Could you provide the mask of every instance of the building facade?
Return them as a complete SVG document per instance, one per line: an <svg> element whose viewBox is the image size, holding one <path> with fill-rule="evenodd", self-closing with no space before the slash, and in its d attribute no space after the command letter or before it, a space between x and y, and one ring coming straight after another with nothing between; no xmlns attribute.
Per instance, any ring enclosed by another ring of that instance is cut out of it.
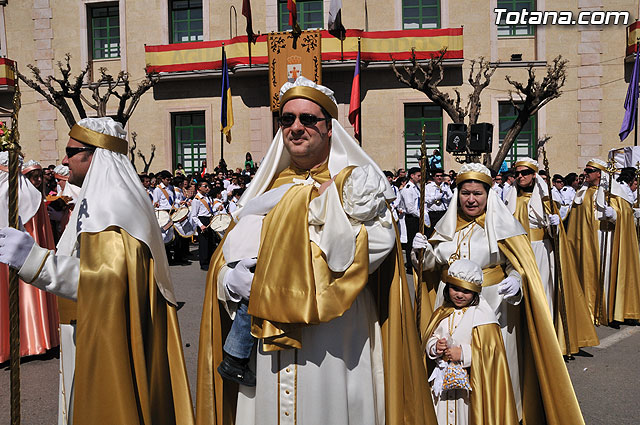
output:
<svg viewBox="0 0 640 425"><path fill-rule="evenodd" d="M248 151L258 163L267 150L277 126L269 106L268 65L235 65L230 76L234 121L231 144L220 141L221 72L218 66L191 69L172 65L195 62L198 48L246 34L241 0L56 0L8 0L0 9L0 54L16 61L21 72L29 76L28 64L36 65L43 75L59 74L57 64L69 52L74 76L88 64L87 83L98 79L101 67L113 74L129 72L133 88L143 79L154 49L173 52L162 65L171 70L160 73L160 82L143 96L126 128L137 133L137 146L148 158L152 144L157 150L150 171L173 168L180 162L189 170L198 168L203 159L211 169L223 155L229 167L241 167ZM488 87L482 92L480 122L494 123L493 146L494 154L515 114L508 97L511 87L504 77L526 82L528 65L533 65L539 80L545 75L545 68L558 54L569 61L563 95L540 110L522 132L507 159L508 165L520 156L535 156L538 137L552 136L547 148L552 172L565 173L578 170L592 157L604 158L610 149L633 145L633 134L621 144L618 138L632 57L626 54L628 26L638 17L638 3L625 0L615 2L616 11L605 0L571 0L561 3L542 0L343 0L342 16L344 27L368 32L461 29L462 57L446 61L442 90L453 96L457 88L465 101L471 90L467 80L472 60L482 57L498 67ZM364 63L361 72L363 148L385 169L393 170L414 165L422 124L426 124L430 151L444 148L449 117L420 92L399 84L392 71L390 61L382 59ZM23 105L20 115L21 144L26 157L40 160L44 165L61 163L69 129L64 119L44 98L21 83ZM602 12L628 12L628 23L553 25L551 17L545 26L496 21L496 9L570 12L575 16L584 11L599 19ZM346 129L355 60L322 59L322 82L336 91L341 122ZM252 0L253 31L263 34L289 30L287 0ZM331 0L297 0L298 18L303 29L327 28ZM450 155L444 154L444 168L457 170L460 165ZM106 112L115 113L115 98Z"/></svg>

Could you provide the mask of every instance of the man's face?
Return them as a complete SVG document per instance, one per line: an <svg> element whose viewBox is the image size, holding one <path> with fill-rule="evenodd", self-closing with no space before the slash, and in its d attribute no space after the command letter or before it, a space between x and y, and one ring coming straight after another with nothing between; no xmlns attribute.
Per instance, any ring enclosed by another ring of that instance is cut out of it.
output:
<svg viewBox="0 0 640 425"><path fill-rule="evenodd" d="M148 178L143 178L142 183L142 184L145 189L149 188L150 184L150 178L146 177Z"/></svg>
<svg viewBox="0 0 640 425"><path fill-rule="evenodd" d="M208 183L204 183L199 185L198 190L201 194L205 195L210 192L210 187Z"/></svg>
<svg viewBox="0 0 640 425"><path fill-rule="evenodd" d="M434 174L434 182L438 185L440 185L442 183L444 175L442 172L437 172L439 173Z"/></svg>
<svg viewBox="0 0 640 425"><path fill-rule="evenodd" d="M161 178L161 182L163 183L165 187L168 187L170 185L171 179L170 177L163 177L165 178Z"/></svg>
<svg viewBox="0 0 640 425"><path fill-rule="evenodd" d="M500 175L496 175L496 177L494 179L494 183L499 184L499 185L502 184L502 176Z"/></svg>
<svg viewBox="0 0 640 425"><path fill-rule="evenodd" d="M402 168L398 170L398 177L402 178L406 176L406 171Z"/></svg>
<svg viewBox="0 0 640 425"><path fill-rule="evenodd" d="M294 123L289 126L281 126L283 133L283 139L285 147L290 155L293 165L305 169L310 169L322 164L327 160L330 150L330 140L332 133L330 122L326 121L319 105L309 100L299 98L288 101L284 106L282 110L282 115L291 114L296 116ZM301 123L299 117L302 114L309 114L323 119L311 125L306 126Z"/></svg>
<svg viewBox="0 0 640 425"><path fill-rule="evenodd" d="M410 181L415 184L419 183L421 179L421 172L419 171L410 175Z"/></svg>
<svg viewBox="0 0 640 425"><path fill-rule="evenodd" d="M68 166L70 171L69 175L68 182L77 186L81 187L88 171L92 160L93 154L93 150L85 150L87 151L82 151L75 154L70 158L66 154L62 161L62 165ZM87 148L88 146L70 137L66 148Z"/></svg>
<svg viewBox="0 0 640 425"><path fill-rule="evenodd" d="M529 187L533 184L535 177L535 171L527 167L523 166L518 166L515 171L516 179L517 183L519 187Z"/></svg>
<svg viewBox="0 0 640 425"><path fill-rule="evenodd" d="M595 186L599 185L601 176L601 174L600 170L589 166L587 166L584 170L584 181L590 186Z"/></svg>
<svg viewBox="0 0 640 425"><path fill-rule="evenodd" d="M638 185L638 181L639 180L635 179L631 182L630 188L632 192L635 192L637 189Z"/></svg>
<svg viewBox="0 0 640 425"><path fill-rule="evenodd" d="M564 182L562 180L558 179L553 182L553 183L557 190L561 190L564 186Z"/></svg>
<svg viewBox="0 0 640 425"><path fill-rule="evenodd" d="M224 178L223 174L222 172L218 172L217 177L218 180L223 180Z"/></svg>
<svg viewBox="0 0 640 425"><path fill-rule="evenodd" d="M43 178L45 182L49 182L53 179L54 175L53 171L49 169L45 169L44 171Z"/></svg>

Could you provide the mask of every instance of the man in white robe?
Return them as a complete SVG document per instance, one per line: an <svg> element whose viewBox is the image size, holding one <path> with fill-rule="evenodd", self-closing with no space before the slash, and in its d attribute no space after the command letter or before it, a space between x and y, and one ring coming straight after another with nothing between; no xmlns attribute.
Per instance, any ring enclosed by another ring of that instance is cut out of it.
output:
<svg viewBox="0 0 640 425"><path fill-rule="evenodd" d="M389 320L379 316L375 299L386 300L387 293L376 293L365 283L388 257L393 259L397 277L403 271L391 212L386 205L393 192L382 172L336 120L338 109L331 90L301 77L282 87L280 128L252 183L240 200L225 241L212 258L207 283L199 349L197 419L202 425L231 415L237 424L279 424L312 423L343 424L436 423L426 388L426 379L414 322L408 320L401 345L416 362L403 366L404 384L394 389L392 382L397 382L393 369L404 359L392 360L386 326L394 319L389 308ZM251 332L258 339L255 370L256 388L240 387L238 395L221 384L216 368L221 360L217 320L218 302L232 318L242 299L249 299L249 314L254 317ZM403 300L402 314L412 314L407 289L403 282L397 288ZM412 415L405 415L407 409L414 411ZM415 420L400 419L407 416Z"/></svg>

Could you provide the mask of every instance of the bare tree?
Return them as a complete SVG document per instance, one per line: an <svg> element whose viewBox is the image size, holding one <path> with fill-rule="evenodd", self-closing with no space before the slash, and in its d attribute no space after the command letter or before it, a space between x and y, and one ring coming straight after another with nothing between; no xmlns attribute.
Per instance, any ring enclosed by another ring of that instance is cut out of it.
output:
<svg viewBox="0 0 640 425"><path fill-rule="evenodd" d="M397 66L394 59L392 69L398 81L408 86L425 93L428 98L443 109L454 123L468 123L467 132L467 140L469 140L470 128L472 124L476 124L481 110L481 94L484 89L489 86L491 79L497 68L481 57L471 61L471 67L467 80L472 89L465 107L461 107L461 96L458 89L454 89L455 99L440 90L438 86L443 81L444 71L443 62L446 52L445 48L424 64L419 64L413 50L410 64ZM559 55L547 69L547 74L541 83L536 81L533 67L529 65L528 72L529 77L526 86L506 76L506 80L515 88L522 102L517 104L510 91L510 99L518 114L517 118L509 130L490 168L497 172L516 138L530 117L550 101L562 95L560 89L564 84L566 76L566 62ZM477 156L470 156L471 152L467 150L467 159L478 160ZM488 165L490 158L486 154L484 162Z"/></svg>
<svg viewBox="0 0 640 425"><path fill-rule="evenodd" d="M142 161L144 165L143 174L147 174L149 170L152 161L153 161L155 154L156 148L155 144L151 144L151 153L148 161L147 162L145 155L140 151L142 150L138 150L137 154L138 156Z"/></svg>
<svg viewBox="0 0 640 425"><path fill-rule="evenodd" d="M562 94L561 89L565 83L566 75L566 67L567 61L558 56L554 59L552 64L546 68L547 73L541 82L536 81L536 77L532 66L528 66L528 77L526 85L516 81L512 80L510 76L506 76L506 80L514 87L518 96L519 100L514 99L513 92L509 92L510 101L516 112L517 116L514 122L507 132L502 144L493 160L491 167L494 170L498 170L512 146L518 135L531 116L535 114L545 105Z"/></svg>
<svg viewBox="0 0 640 425"><path fill-rule="evenodd" d="M70 54L66 53L64 63L58 60L57 65L62 77L58 78L53 75L43 77L40 69L34 65L28 64L27 66L32 72L34 79L29 79L23 74L17 71L18 77L26 84L45 98L47 102L57 108L65 119L70 129L75 124L76 120L67 100L70 99L75 107L80 118L86 118L86 113L81 100L81 92L84 79L89 69L89 63L85 67L75 78L71 77ZM57 87L53 86L57 83Z"/></svg>
<svg viewBox="0 0 640 425"><path fill-rule="evenodd" d="M142 95L155 85L159 79L157 73L146 73L145 77L134 91L131 87L128 72L121 71L115 78L107 72L106 68L99 68L100 78L96 81L84 85L85 78L90 68L90 63L76 76L72 78L70 62L71 56L68 52L63 62L57 61L57 67L62 77L51 75L44 77L40 69L32 64L27 65L33 75L33 80L18 71L18 77L26 84L44 97L48 102L59 110L70 128L75 124L76 118L67 100L72 102L79 118L86 118L85 105L93 109L98 117L107 116L107 104L110 98L114 96L119 99L117 113L112 117L124 126L132 115ZM91 92L91 101L83 93L83 89Z"/></svg>
<svg viewBox="0 0 640 425"><path fill-rule="evenodd" d="M447 49L442 50L425 64L418 64L413 48L410 63L399 68L393 59L392 69L397 79L404 84L426 94L429 99L444 110L454 123L464 123L466 118L468 123L467 132L467 141L469 138L470 126L477 123L481 108L480 93L489 85L496 68L491 68L490 63L482 57L471 61L471 67L467 80L473 89L464 107L461 106L461 95L458 89L454 89L455 99L440 90L438 86L443 81L444 71L443 62Z"/></svg>
<svg viewBox="0 0 640 425"><path fill-rule="evenodd" d="M89 62L76 77L71 76L70 54L66 52L64 61L57 61L57 69L60 73L60 77L53 75L44 76L39 68L31 64L27 65L33 76L33 80L18 71L18 77L28 86L44 97L46 101L57 109L62 115L70 129L76 122L76 115L81 119L87 117L85 106L94 110L97 117L107 116L107 105L112 95L118 99L118 108L113 118L125 126L135 110L142 96L159 81L158 73L146 73L144 78L135 89L131 89L129 73L122 71L118 73L116 77L110 75L104 67L99 69L100 77L97 81L84 84L91 65ZM152 144L150 157L148 163L139 149L138 156L144 161L146 173L155 155L155 146ZM134 166L136 143L135 139L137 135L133 132L133 147L129 148L131 162ZM70 100L75 109L75 115L68 101ZM88 98L84 93L91 93Z"/></svg>

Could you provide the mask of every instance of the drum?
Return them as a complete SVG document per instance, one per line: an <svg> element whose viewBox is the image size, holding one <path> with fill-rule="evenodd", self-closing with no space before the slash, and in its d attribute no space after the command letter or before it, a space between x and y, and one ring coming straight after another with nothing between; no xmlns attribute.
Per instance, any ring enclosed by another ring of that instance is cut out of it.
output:
<svg viewBox="0 0 640 425"><path fill-rule="evenodd" d="M163 241L166 244L172 241L174 237L173 226L169 212L164 210L156 210L155 212L162 235Z"/></svg>
<svg viewBox="0 0 640 425"><path fill-rule="evenodd" d="M171 220L175 223L173 224L183 222L188 218L190 212L190 208L188 206L184 206L179 208L171 215Z"/></svg>
<svg viewBox="0 0 640 425"><path fill-rule="evenodd" d="M209 227L214 231L221 237L223 237L226 230L229 226L231 222L231 216L227 214L220 214L213 217L210 222Z"/></svg>
<svg viewBox="0 0 640 425"><path fill-rule="evenodd" d="M188 216L184 216L186 217L180 221L178 221L173 223L173 227L179 236L185 238L191 238L196 232L196 227L192 220Z"/></svg>

